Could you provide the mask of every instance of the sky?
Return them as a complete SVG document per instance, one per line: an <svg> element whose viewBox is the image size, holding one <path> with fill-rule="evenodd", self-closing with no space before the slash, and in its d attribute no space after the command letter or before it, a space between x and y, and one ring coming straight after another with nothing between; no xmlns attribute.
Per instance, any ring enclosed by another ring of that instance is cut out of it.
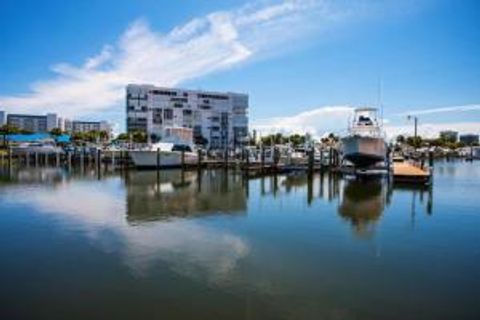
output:
<svg viewBox="0 0 480 320"><path fill-rule="evenodd" d="M92 0L75 1L55 0L45 1L1 0L0 5L0 111L37 113L56 112L61 116L77 119L112 121L117 132L125 130L125 86L129 83L144 83L185 88L249 93L250 127L264 134L271 132L308 132L317 137L332 131L341 134L346 131L350 114L354 107L381 106L386 131L391 136L397 134L413 134L413 124L406 115L417 115L421 134L434 137L442 129L453 129L465 133L480 133L480 2L475 0L384 0L337 0L256 0L246 1L228 0L136 1Z"/></svg>

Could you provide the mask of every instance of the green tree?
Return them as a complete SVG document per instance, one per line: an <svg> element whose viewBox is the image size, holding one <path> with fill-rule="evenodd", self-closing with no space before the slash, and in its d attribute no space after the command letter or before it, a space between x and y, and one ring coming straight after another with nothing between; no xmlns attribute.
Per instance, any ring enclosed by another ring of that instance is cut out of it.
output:
<svg viewBox="0 0 480 320"><path fill-rule="evenodd" d="M401 144L405 143L406 140L404 136L402 135L398 135L396 138L396 142Z"/></svg>
<svg viewBox="0 0 480 320"><path fill-rule="evenodd" d="M6 124L0 127L0 134L5 135L14 134L18 134L22 132L22 130L21 130L15 126L8 124Z"/></svg>
<svg viewBox="0 0 480 320"><path fill-rule="evenodd" d="M422 141L423 143L422 137L418 136L416 137L408 137L406 140L407 144L410 146L415 147L413 148L418 148L422 146Z"/></svg>
<svg viewBox="0 0 480 320"><path fill-rule="evenodd" d="M59 136L63 134L62 130L59 128L53 128L50 132L50 134L55 136Z"/></svg>
<svg viewBox="0 0 480 320"><path fill-rule="evenodd" d="M129 139L129 135L126 133L120 133L116 138L115 140L123 141L127 141Z"/></svg>

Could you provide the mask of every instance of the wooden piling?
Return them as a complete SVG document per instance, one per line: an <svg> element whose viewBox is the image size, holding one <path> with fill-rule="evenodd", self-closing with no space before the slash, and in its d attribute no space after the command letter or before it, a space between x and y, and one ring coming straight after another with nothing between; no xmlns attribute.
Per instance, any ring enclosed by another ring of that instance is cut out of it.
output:
<svg viewBox="0 0 480 320"><path fill-rule="evenodd" d="M185 149L182 149L181 154L181 167L182 171L185 170Z"/></svg>
<svg viewBox="0 0 480 320"><path fill-rule="evenodd" d="M228 147L226 147L224 151L224 169L228 169Z"/></svg>
<svg viewBox="0 0 480 320"><path fill-rule="evenodd" d="M199 170L201 169L202 159L202 154L201 149L198 149L197 152L197 169Z"/></svg>
<svg viewBox="0 0 480 320"><path fill-rule="evenodd" d="M97 152L97 169L100 174L101 168L101 153L102 153L101 149L98 149Z"/></svg>
<svg viewBox="0 0 480 320"><path fill-rule="evenodd" d="M111 154L111 161L112 171L115 171L115 151L112 151Z"/></svg>
<svg viewBox="0 0 480 320"><path fill-rule="evenodd" d="M329 149L329 158L328 163L329 167L332 167L333 165L333 149L331 146Z"/></svg>
<svg viewBox="0 0 480 320"><path fill-rule="evenodd" d="M265 167L265 150L263 146L261 148L261 171L263 174Z"/></svg>
<svg viewBox="0 0 480 320"><path fill-rule="evenodd" d="M320 147L320 167L322 170L323 166L323 147L324 146Z"/></svg>
<svg viewBox="0 0 480 320"><path fill-rule="evenodd" d="M157 148L156 161L156 167L157 173L160 169L160 162L161 158L160 160L161 153L160 148Z"/></svg>
<svg viewBox="0 0 480 320"><path fill-rule="evenodd" d="M12 165L12 151L10 145L8 148L8 166L9 170L11 169Z"/></svg>
<svg viewBox="0 0 480 320"><path fill-rule="evenodd" d="M71 169L72 161L72 155L70 151L68 151L67 154L68 162L68 166L69 170Z"/></svg>
<svg viewBox="0 0 480 320"><path fill-rule="evenodd" d="M314 149L313 147L309 150L308 157L308 173L311 177L313 175L314 163Z"/></svg>

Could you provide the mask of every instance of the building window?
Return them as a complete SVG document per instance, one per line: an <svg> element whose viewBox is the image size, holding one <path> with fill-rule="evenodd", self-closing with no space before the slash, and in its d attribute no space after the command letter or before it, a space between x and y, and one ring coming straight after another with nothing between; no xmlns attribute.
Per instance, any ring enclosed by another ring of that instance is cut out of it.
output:
<svg viewBox="0 0 480 320"><path fill-rule="evenodd" d="M164 109L164 119L167 120L172 120L173 118L173 110L171 109Z"/></svg>
<svg viewBox="0 0 480 320"><path fill-rule="evenodd" d="M227 96L212 94L199 93L198 96L198 98L205 99L203 98L209 99L224 100L228 100L228 96Z"/></svg>
<svg viewBox="0 0 480 320"><path fill-rule="evenodd" d="M153 90L149 92L155 95L164 95L171 96L175 96L178 94L174 91L158 90Z"/></svg>

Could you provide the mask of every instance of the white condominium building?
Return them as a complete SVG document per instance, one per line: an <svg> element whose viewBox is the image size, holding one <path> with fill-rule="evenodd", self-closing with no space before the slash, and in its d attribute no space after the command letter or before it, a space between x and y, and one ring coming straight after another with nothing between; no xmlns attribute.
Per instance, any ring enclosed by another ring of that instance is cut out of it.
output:
<svg viewBox="0 0 480 320"><path fill-rule="evenodd" d="M164 127L181 127L192 128L196 143L205 143L209 149L222 149L226 147L234 148L245 143L248 135L248 94L212 92L172 88L156 87L152 85L143 85L129 84L126 89L127 132L131 132L137 130L145 132L154 140L161 140Z"/></svg>

